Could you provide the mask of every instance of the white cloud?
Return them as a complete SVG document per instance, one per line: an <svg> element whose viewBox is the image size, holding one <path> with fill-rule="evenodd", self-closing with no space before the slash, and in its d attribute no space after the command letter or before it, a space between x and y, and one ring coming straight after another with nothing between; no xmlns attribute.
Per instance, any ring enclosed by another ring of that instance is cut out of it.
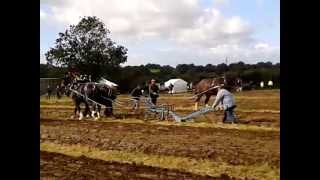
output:
<svg viewBox="0 0 320 180"><path fill-rule="evenodd" d="M230 0L214 0L214 5L228 5L230 2Z"/></svg>
<svg viewBox="0 0 320 180"><path fill-rule="evenodd" d="M267 44L260 43L253 46L248 46L248 47L236 45L227 45L219 46L215 48L211 48L209 54L207 55L217 58L223 58L227 57L231 59L231 61L237 62L235 61L245 60L248 62L255 63L259 61L265 61L265 60L269 61L278 62L280 59L280 48L275 46L271 46Z"/></svg>
<svg viewBox="0 0 320 180"><path fill-rule="evenodd" d="M227 17L218 9L214 7L209 7L202 9L200 5L200 0L138 0L79 0L75 1L71 0L66 0L50 1L44 0L40 2L49 6L50 14L40 10L40 16L46 17L46 23L50 23L53 27L62 25L66 27L71 24L76 24L80 19L80 17L93 15L99 17L111 31L112 39L128 48L128 64L133 64L146 63L150 61L162 64L174 64L192 61L203 58L200 62L205 64L212 60L224 60L226 56L253 59L266 59L270 58L277 59L280 53L279 47L274 47L264 43L259 43L253 36L255 30L249 22L239 16ZM132 47L144 47L147 43L155 44L151 53L149 47L148 50L136 52L131 50ZM215 0L212 5L223 4L228 4L230 0ZM160 48L155 45L161 41L163 46L170 46L170 48Z"/></svg>
<svg viewBox="0 0 320 180"><path fill-rule="evenodd" d="M62 4L52 5L51 8L53 14L53 18L59 22L66 25L78 23L80 16L85 16L94 15L102 19L114 35L121 36L133 36L138 37L145 34L149 34L168 35L170 31L178 28L189 27L201 11L200 6L197 0L177 0L173 1L167 0L162 1L154 0L111 0L107 1L97 0L79 0L75 1L67 0Z"/></svg>
<svg viewBox="0 0 320 180"><path fill-rule="evenodd" d="M269 44L265 43L259 43L255 45L254 48L257 49L266 49L270 48Z"/></svg>
<svg viewBox="0 0 320 180"><path fill-rule="evenodd" d="M195 47L191 48L182 46L178 46L167 48L160 48L151 52L147 51L142 54L135 54L135 56L130 55L126 64L133 65L137 65L149 63L157 63L162 65L166 65L168 64L173 66L184 63L186 64L193 63L197 65L205 65L209 63L214 64L224 63L226 58L228 58L228 62L231 63L241 61L248 63L256 63L262 61L279 62L280 58L280 47L268 45L268 47L261 49L257 49L253 47L256 45L251 45L246 47L239 45L233 45L220 45L213 48L209 48L207 49L199 47Z"/></svg>
<svg viewBox="0 0 320 180"><path fill-rule="evenodd" d="M46 63L46 59L44 54L40 52L40 62L41 64L45 64Z"/></svg>
<svg viewBox="0 0 320 180"><path fill-rule="evenodd" d="M47 15L44 11L40 9L40 19L44 19L48 16Z"/></svg>
<svg viewBox="0 0 320 180"><path fill-rule="evenodd" d="M75 24L80 20L80 16L84 16L95 15L101 19L111 31L113 36L123 38L132 38L137 40L147 38L164 38L173 39L179 42L190 43L210 44L211 45L225 43L236 43L247 39L251 32L251 28L249 24L239 17L225 18L218 9L210 8L203 10L200 8L200 4L198 0L174 0L176 1L166 0L161 1L155 0L111 0L107 1L97 0L79 0L75 1L68 0L64 3L59 3L51 5L52 17L55 21L66 25Z"/></svg>
<svg viewBox="0 0 320 180"><path fill-rule="evenodd" d="M245 44L252 41L251 34L252 36L253 31L252 27L250 27L249 23L237 16L229 18L224 17L217 9L212 8L210 9L206 9L201 16L199 16L194 25L188 28L183 29L177 32L175 36L177 41L184 44L190 44L194 46L201 46L207 48L212 48L220 45L227 44Z"/></svg>

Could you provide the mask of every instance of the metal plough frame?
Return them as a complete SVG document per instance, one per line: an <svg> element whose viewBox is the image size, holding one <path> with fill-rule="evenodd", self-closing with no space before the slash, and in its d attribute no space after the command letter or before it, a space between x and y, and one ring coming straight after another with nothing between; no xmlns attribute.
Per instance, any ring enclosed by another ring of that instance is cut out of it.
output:
<svg viewBox="0 0 320 180"><path fill-rule="evenodd" d="M163 120L167 119L171 116L176 122L182 122L189 121L198 116L206 113L215 111L213 108L209 107L202 108L188 115L184 116L180 116L175 113L174 112L173 105L163 105L157 106L152 103L150 97L147 97L143 99L147 108L147 111L145 115L145 119L151 114L160 115L160 119ZM84 97L88 100L93 102L94 103L105 106L89 98L77 91L71 88L70 89L70 90L79 95ZM110 99L111 102L119 105L122 103L116 102ZM105 108L109 108L111 107L107 107Z"/></svg>
<svg viewBox="0 0 320 180"><path fill-rule="evenodd" d="M154 105L151 101L151 98L145 98L145 103L147 107L147 109L146 116L147 116L151 113L158 114L160 115L160 119L162 120L166 119L170 116L177 122L182 122L189 121L198 116L201 115L205 114L209 112L213 112L215 111L212 107L208 107L202 108L188 115L184 116L180 116L173 112L173 110L172 105L169 105L169 109L166 105L158 106Z"/></svg>

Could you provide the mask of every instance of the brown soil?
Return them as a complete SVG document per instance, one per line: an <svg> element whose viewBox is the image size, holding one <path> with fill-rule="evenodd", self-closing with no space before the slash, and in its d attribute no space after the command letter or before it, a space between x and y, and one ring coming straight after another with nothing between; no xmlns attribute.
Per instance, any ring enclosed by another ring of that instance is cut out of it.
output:
<svg viewBox="0 0 320 180"><path fill-rule="evenodd" d="M177 170L167 169L142 165L125 163L102 161L104 160L91 159L83 156L79 157L75 157L63 155L63 154L40 151L40 173L41 179L75 179L79 180L92 179L140 179L150 180L161 179L167 180L174 179L200 179L198 180L216 179L227 180L236 178L231 178L227 175L224 174L218 177L203 176Z"/></svg>
<svg viewBox="0 0 320 180"><path fill-rule="evenodd" d="M232 165L255 165L268 164L273 167L279 167L280 161L280 151L279 132L271 131L248 131L231 129L215 128L206 128L175 126L169 126L145 124L134 123L106 122L80 121L70 120L60 121L62 120L41 119L40 126L41 137L40 142L49 142L59 144L76 144L85 145L98 148L102 150L114 150L134 152L142 152L148 154L170 155L195 158L199 159L204 158L219 162L225 162Z"/></svg>
<svg viewBox="0 0 320 180"><path fill-rule="evenodd" d="M260 112L245 112L237 111L236 114L239 120L239 124L245 124L261 126L266 127L273 127L280 128L280 113ZM44 107L40 109L40 116L43 118L52 118L70 119L71 115L73 115L73 111L72 107L68 108ZM223 112L215 112L199 116L195 118L195 122L206 122L210 123L221 122L223 117ZM115 110L115 117L112 118L118 118L122 119L129 118L145 119L146 117L142 109L140 114L135 114L129 111L125 112L119 112L119 110ZM177 115L184 116L194 112L189 110L176 110ZM148 118L149 120L156 119L151 114Z"/></svg>

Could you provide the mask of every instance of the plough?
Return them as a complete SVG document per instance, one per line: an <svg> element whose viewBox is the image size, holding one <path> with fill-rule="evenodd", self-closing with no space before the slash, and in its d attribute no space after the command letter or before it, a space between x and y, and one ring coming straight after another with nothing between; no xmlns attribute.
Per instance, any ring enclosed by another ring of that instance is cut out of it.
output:
<svg viewBox="0 0 320 180"><path fill-rule="evenodd" d="M152 103L150 98L146 98L145 101L147 108L146 116L151 113L159 114L161 120L167 119L171 116L176 122L182 122L189 121L196 117L200 115L206 114L206 113L215 111L212 107L208 107L202 108L188 115L184 116L180 116L173 112L173 105L165 105L157 106Z"/></svg>
<svg viewBox="0 0 320 180"><path fill-rule="evenodd" d="M152 103L150 97L145 97L144 100L147 110L145 115L145 119L151 114L159 115L161 120L169 119L170 117L174 119L174 121L178 122L182 122L189 121L198 116L205 114L209 112L213 112L215 110L211 107L208 107L202 108L190 114L185 116L181 116L177 115L174 111L174 106L169 104L157 106ZM92 102L100 105L103 106L103 105L87 97L81 93L71 88L70 89L70 90L79 95L84 97L88 100ZM121 103L113 101L113 100L106 98L106 99L112 101L110 102L115 103L122 106ZM111 107L107 107L105 108L109 108Z"/></svg>

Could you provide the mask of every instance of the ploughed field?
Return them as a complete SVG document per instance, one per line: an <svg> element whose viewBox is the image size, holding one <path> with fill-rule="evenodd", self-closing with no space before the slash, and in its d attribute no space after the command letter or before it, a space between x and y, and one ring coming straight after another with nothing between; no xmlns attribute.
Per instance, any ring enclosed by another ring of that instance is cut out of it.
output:
<svg viewBox="0 0 320 180"><path fill-rule="evenodd" d="M114 109L115 117L103 117L97 121L87 118L81 121L71 118L73 111L73 105L70 98L54 99L48 100L44 97L40 97L40 132L41 154L40 171L42 179L186 179L279 179L280 168L280 90L262 90L235 93L237 105L236 112L240 124L221 124L222 112L213 112L197 117L191 122L178 123L171 120L161 121L152 117L145 118L143 104L141 104L142 111L133 113L129 106L129 95L119 95L117 99L123 106L116 105ZM157 104L174 104L175 112L180 115L185 115L193 112L194 102L189 98L193 95L187 93L174 95L161 94ZM212 104L214 97L208 103Z"/></svg>

